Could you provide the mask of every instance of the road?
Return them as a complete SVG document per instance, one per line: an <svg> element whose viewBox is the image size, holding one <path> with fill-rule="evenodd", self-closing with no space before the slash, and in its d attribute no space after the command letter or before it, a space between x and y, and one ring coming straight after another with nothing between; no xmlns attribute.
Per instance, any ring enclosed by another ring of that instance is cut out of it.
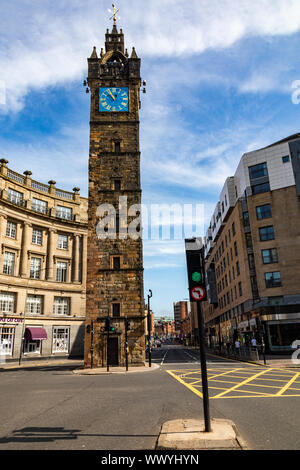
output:
<svg viewBox="0 0 300 470"><path fill-rule="evenodd" d="M152 360L160 367L148 372L126 374L76 375L72 373L73 366L67 365L7 370L0 372L0 387L1 393L0 450L123 450L154 449L161 426L165 421L181 418L203 418L203 409L201 389L201 376L198 352L181 346L165 345L153 351ZM211 417L216 418L227 418L233 420L250 449L299 449L300 435L300 370L278 370L207 356Z"/></svg>

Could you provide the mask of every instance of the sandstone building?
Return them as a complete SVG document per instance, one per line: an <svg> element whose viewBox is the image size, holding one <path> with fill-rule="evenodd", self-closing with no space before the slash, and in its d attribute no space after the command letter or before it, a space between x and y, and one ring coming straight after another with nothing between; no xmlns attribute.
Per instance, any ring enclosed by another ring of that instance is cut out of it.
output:
<svg viewBox="0 0 300 470"><path fill-rule="evenodd" d="M208 335L211 343L225 343L239 337L243 343L247 343L254 335L259 342L263 338L270 352L292 351L292 342L300 338L300 133L286 138L265 148L244 154L238 166L235 175L226 180L205 238L205 256L208 293L208 302L203 303L203 307Z"/></svg>
<svg viewBox="0 0 300 470"><path fill-rule="evenodd" d="M89 197L87 272L87 324L85 342L85 367L106 367L108 360L110 365L124 365L127 351L129 365L143 365L145 360L145 324L141 224L137 223L137 231L141 234L135 239L126 235L128 226L140 214L131 212L132 206L141 204L139 128L140 90L141 85L140 70L140 61L133 47L130 57L124 45L124 37L122 29L118 33L115 17L111 33L107 30L105 38L105 53L102 48L99 58L95 47L88 61L88 76L87 81L91 96L90 109ZM101 211L105 204L115 211L104 224L103 219L109 215ZM108 337L105 327L108 317L114 329ZM126 318L130 323L127 345L125 335Z"/></svg>
<svg viewBox="0 0 300 470"><path fill-rule="evenodd" d="M33 180L30 171L25 171L23 175L16 172L7 167L7 160L2 159L0 169L0 357L2 361L15 360L22 356L27 358L69 356L78 357L83 355L83 345L85 310L86 262L87 244L87 199L80 197L78 188L74 188L73 193L56 188L55 181L49 181L48 185Z"/></svg>

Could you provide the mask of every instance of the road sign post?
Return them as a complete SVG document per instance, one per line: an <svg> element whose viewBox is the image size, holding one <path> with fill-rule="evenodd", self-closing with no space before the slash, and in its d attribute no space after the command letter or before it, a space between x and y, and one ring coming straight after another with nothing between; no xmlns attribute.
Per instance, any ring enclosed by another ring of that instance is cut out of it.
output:
<svg viewBox="0 0 300 470"><path fill-rule="evenodd" d="M207 299L205 279L204 260L203 247L201 238L185 239L188 279L189 285L190 301L197 304L197 310L198 322L200 358L202 382L203 402L205 428L205 432L211 432L211 425L209 405L209 400L208 385L206 361L205 340L203 319L201 302Z"/></svg>

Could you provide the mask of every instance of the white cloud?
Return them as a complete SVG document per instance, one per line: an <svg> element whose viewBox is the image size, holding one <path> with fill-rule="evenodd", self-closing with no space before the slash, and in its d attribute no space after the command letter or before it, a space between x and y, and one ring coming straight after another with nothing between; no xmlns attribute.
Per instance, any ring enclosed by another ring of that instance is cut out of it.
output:
<svg viewBox="0 0 300 470"><path fill-rule="evenodd" d="M56 2L54 8L52 0L39 1L13 0L1 8L0 26L2 34L0 49L0 80L4 81L7 89L7 110L19 111L22 107L24 98L31 88L37 89L74 80L80 81L87 69L86 57L90 55L93 45L97 45L98 50L104 42L104 33L109 23L106 1L87 0L83 3L77 0ZM215 0L207 1L191 0L188 4L183 0L150 0L141 8L140 0L120 0L119 5L128 48L134 44L140 56L187 56L200 53L208 49L223 49L231 46L243 37L292 34L300 29L300 4L298 0L252 0L251 4L248 0Z"/></svg>

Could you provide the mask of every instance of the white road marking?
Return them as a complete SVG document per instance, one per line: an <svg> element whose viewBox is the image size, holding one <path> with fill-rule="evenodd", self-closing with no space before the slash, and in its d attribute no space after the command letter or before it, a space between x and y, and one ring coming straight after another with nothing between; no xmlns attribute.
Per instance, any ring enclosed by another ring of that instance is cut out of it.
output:
<svg viewBox="0 0 300 470"><path fill-rule="evenodd" d="M161 365L162 365L168 352L168 350L167 350L160 364Z"/></svg>

